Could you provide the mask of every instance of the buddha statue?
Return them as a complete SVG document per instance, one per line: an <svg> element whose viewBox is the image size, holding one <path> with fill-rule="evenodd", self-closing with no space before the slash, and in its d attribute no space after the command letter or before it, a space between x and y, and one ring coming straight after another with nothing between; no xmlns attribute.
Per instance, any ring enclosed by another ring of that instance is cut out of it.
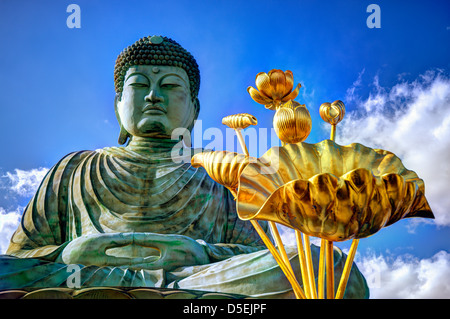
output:
<svg viewBox="0 0 450 319"><path fill-rule="evenodd" d="M226 188L212 180L202 168L193 168L189 162L194 150L184 149L179 156L189 160L174 162L172 149L180 141L171 137L175 128L192 129L200 110L198 95L200 80L199 68L193 56L171 38L150 35L141 39L121 52L116 61L114 77L116 94L115 111L120 126L119 143L123 146L71 153L64 157L48 172L24 212L20 225L13 235L6 255L0 256L0 289L13 289L31 287L67 287L67 278L74 274L68 270L68 265L76 265L81 287L145 287L186 289L232 293L261 298L294 298L291 286L250 223L237 217L234 198ZM345 298L368 298L368 288L364 278L354 263ZM334 253L336 276L342 271L346 256L337 248ZM299 265L296 249L287 247L287 252L297 273ZM312 245L312 255L317 265L318 247ZM269 234L268 225L261 223L265 231Z"/></svg>

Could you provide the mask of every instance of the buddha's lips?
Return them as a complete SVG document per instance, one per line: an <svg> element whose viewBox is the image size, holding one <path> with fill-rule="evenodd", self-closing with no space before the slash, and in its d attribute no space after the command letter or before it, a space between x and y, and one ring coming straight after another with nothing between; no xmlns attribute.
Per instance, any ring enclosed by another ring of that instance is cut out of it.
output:
<svg viewBox="0 0 450 319"><path fill-rule="evenodd" d="M151 111L156 111L164 113L164 114L167 113L166 109L163 107L157 104L146 104L142 111L144 113L154 113Z"/></svg>

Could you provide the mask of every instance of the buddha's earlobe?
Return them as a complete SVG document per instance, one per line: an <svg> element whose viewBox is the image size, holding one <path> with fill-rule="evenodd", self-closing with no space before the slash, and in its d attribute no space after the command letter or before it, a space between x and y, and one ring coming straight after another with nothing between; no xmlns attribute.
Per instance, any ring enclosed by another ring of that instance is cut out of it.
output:
<svg viewBox="0 0 450 319"><path fill-rule="evenodd" d="M189 123L186 128L190 132L191 132L194 126L199 114L200 108L200 103L198 99L199 98L196 98L192 100L192 102L193 110L190 115L192 118L191 117Z"/></svg>
<svg viewBox="0 0 450 319"><path fill-rule="evenodd" d="M198 98L196 97L194 101L194 105L195 111L194 119L195 121L198 117L200 110L200 102Z"/></svg>
<svg viewBox="0 0 450 319"><path fill-rule="evenodd" d="M119 144L121 145L125 144L130 136L128 132L124 129L122 125L120 125L120 131L118 141Z"/></svg>
<svg viewBox="0 0 450 319"><path fill-rule="evenodd" d="M121 98L121 93L117 93L115 97L114 105L116 117L119 123L120 127L120 131L118 141L119 144L121 145L125 144L130 136L130 135L123 126L121 122L120 116L118 110L118 104Z"/></svg>

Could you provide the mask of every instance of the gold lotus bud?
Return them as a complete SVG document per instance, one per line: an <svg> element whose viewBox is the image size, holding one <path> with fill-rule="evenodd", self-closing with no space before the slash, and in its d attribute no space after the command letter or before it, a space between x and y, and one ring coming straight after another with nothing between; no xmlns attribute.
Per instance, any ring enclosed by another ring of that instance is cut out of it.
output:
<svg viewBox="0 0 450 319"><path fill-rule="evenodd" d="M281 70L273 69L268 74L263 72L258 73L255 80L257 89L249 86L247 90L253 100L258 103L263 105L270 110L274 110L282 104L297 97L301 86L299 83L293 91L293 73L288 70L284 72Z"/></svg>
<svg viewBox="0 0 450 319"><path fill-rule="evenodd" d="M246 113L241 113L239 114L231 115L227 116L222 119L222 124L226 125L231 128L234 129L244 129L251 125L256 125L257 121L256 117L250 114Z"/></svg>
<svg viewBox="0 0 450 319"><path fill-rule="evenodd" d="M278 108L273 119L273 125L276 133L280 140L283 142L291 144L302 142L308 137L311 131L312 123L310 114L305 105L302 105L295 101L291 100Z"/></svg>
<svg viewBox="0 0 450 319"><path fill-rule="evenodd" d="M326 122L332 125L336 125L338 123L344 118L345 112L345 106L343 102L339 100L337 100L332 103L327 103L329 102L324 103L321 105L319 110L321 118Z"/></svg>

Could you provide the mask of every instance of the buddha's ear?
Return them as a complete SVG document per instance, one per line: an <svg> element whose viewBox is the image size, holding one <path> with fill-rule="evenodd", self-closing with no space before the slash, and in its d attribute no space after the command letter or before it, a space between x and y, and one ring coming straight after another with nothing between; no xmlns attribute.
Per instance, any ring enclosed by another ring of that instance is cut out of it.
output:
<svg viewBox="0 0 450 319"><path fill-rule="evenodd" d="M193 102L195 110L194 118L194 122L197 119L200 111L200 103L198 98L195 98L195 100Z"/></svg>
<svg viewBox="0 0 450 319"><path fill-rule="evenodd" d="M118 111L118 104L121 100L121 92L117 93L116 93L114 101L114 108L116 117L120 125L121 125L121 122L120 117Z"/></svg>
<svg viewBox="0 0 450 319"><path fill-rule="evenodd" d="M192 118L190 122L190 124L187 128L189 132L191 132L194 126L199 114L200 108L200 103L198 98L196 98L192 100L192 104L194 108L194 111L191 116L192 116Z"/></svg>
<svg viewBox="0 0 450 319"><path fill-rule="evenodd" d="M126 131L121 122L120 116L118 110L118 104L121 100L121 94L120 92L115 94L114 106L116 117L119 123L120 129L120 131L118 141L119 144L122 145L126 143L128 139L129 135L130 134Z"/></svg>

